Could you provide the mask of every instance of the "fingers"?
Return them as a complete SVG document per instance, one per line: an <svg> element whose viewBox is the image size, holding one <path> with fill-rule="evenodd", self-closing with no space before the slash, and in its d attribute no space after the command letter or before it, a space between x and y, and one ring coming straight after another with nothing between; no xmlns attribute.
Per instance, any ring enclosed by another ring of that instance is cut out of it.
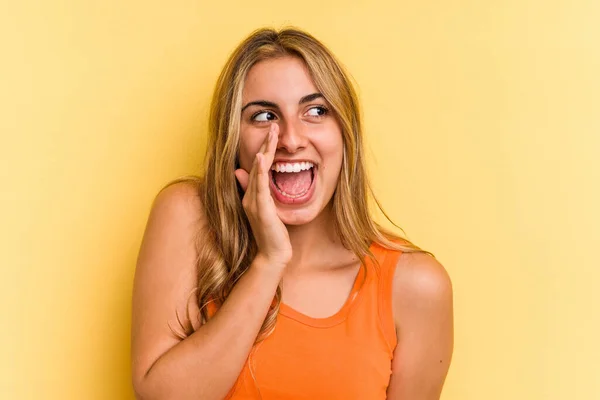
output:
<svg viewBox="0 0 600 400"><path fill-rule="evenodd" d="M277 124L275 124L271 123L268 134L266 136L264 141L259 149L258 153L264 153L268 147L271 135L272 129L273 131L273 126Z"/></svg>
<svg viewBox="0 0 600 400"><path fill-rule="evenodd" d="M256 193L257 196L263 197L269 194L269 190L270 168L272 164L277 146L278 136L278 125L272 122L268 133L253 161L252 167L249 173L242 169L238 169L234 173L240 185L248 197L253 197L252 193Z"/></svg>
<svg viewBox="0 0 600 400"><path fill-rule="evenodd" d="M267 168L270 168L273 162L275 153L277 148L278 139L279 133L279 128L278 124L272 123L271 128L269 134L271 135L270 140L266 149L265 156Z"/></svg>
<svg viewBox="0 0 600 400"><path fill-rule="evenodd" d="M269 190L270 182L270 171L277 145L278 137L278 124L271 124L270 130L268 134L265 151L259 154L259 162L257 189L257 193L263 200L270 196L270 188Z"/></svg>
<svg viewBox="0 0 600 400"><path fill-rule="evenodd" d="M234 173L244 192L246 191L248 186L249 180L249 173L242 169L238 169L234 171Z"/></svg>
<svg viewBox="0 0 600 400"><path fill-rule="evenodd" d="M269 175L268 168L265 161L265 154L257 154L258 162L257 168L258 170L257 175L255 178L255 184L256 188L257 196L261 201L265 200L266 196L269 195Z"/></svg>
<svg viewBox="0 0 600 400"><path fill-rule="evenodd" d="M257 164L257 159L255 158L251 167L250 172L245 171L244 169L240 168L234 171L234 173L244 192L247 192L249 187L252 180L253 172L255 172L255 167ZM269 133L259 149L259 153L264 152L268 145Z"/></svg>
<svg viewBox="0 0 600 400"><path fill-rule="evenodd" d="M250 173L248 177L248 183L246 191L246 196L250 198L251 199L254 197L253 193L255 193L256 178L258 166L258 157L257 157L259 153L258 152L254 159Z"/></svg>

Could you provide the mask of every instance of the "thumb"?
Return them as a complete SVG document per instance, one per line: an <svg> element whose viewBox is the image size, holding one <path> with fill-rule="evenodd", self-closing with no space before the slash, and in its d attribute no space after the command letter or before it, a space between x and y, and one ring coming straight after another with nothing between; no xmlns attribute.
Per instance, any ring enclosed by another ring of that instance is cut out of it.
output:
<svg viewBox="0 0 600 400"><path fill-rule="evenodd" d="M246 191L248 184L249 178L249 174L243 169L236 169L234 173L244 192Z"/></svg>

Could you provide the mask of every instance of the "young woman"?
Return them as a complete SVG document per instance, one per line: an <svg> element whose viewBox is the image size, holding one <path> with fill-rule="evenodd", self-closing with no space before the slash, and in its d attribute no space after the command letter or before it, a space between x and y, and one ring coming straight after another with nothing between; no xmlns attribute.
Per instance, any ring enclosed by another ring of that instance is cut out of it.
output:
<svg viewBox="0 0 600 400"><path fill-rule="evenodd" d="M298 29L260 29L249 36L234 51L218 79L211 108L206 166L203 178L181 178L162 189L154 201L138 258L133 295L132 353L133 384L138 399L361 399L438 400L451 360L453 345L452 285L446 271L431 254L375 224L368 210L369 183L366 176L359 105L349 78L331 52L312 36Z"/></svg>

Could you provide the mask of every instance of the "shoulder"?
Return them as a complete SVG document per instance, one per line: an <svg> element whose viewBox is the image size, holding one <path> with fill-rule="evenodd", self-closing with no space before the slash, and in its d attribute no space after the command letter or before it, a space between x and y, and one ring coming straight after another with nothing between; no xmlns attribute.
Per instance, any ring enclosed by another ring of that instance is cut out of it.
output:
<svg viewBox="0 0 600 400"><path fill-rule="evenodd" d="M205 216L200 194L200 183L199 179L188 178L175 180L162 187L158 192L152 202L150 212L148 219L148 228L154 228L163 231L172 231L168 234L182 235L191 230L196 230L204 226Z"/></svg>
<svg viewBox="0 0 600 400"><path fill-rule="evenodd" d="M155 215L157 214L171 217L175 217L182 220L190 222L202 219L203 213L203 209L200 194L200 185L199 181L190 179L178 180L168 184L160 190L154 199L151 212Z"/></svg>
<svg viewBox="0 0 600 400"><path fill-rule="evenodd" d="M189 261L194 260L196 255L198 235L203 231L205 223L204 213L199 192L199 183L191 180L177 180L166 185L156 195L152 203L141 245L138 263L138 269L148 270L159 274L164 267L166 273L178 267L191 270ZM171 262L162 262L169 259Z"/></svg>
<svg viewBox="0 0 600 400"><path fill-rule="evenodd" d="M452 357L454 344L454 330L452 296L452 283L446 270L434 257L426 253L402 253L397 262L393 283L393 306L397 344L394 350L392 365L392 375L387 393L389 399L439 399Z"/></svg>
<svg viewBox="0 0 600 400"><path fill-rule="evenodd" d="M157 194L152 203L147 223L144 240L148 248L164 248L171 245L173 249L178 248L181 253L185 252L191 257L197 251L198 239L205 228L205 215L200 194L200 184L198 180L180 179L165 185Z"/></svg>
<svg viewBox="0 0 600 400"><path fill-rule="evenodd" d="M393 303L395 320L397 325L416 312L422 316L424 312L434 314L448 312L452 306L453 290L450 276L442 264L435 258L429 254L420 252L414 253L403 252L399 257L396 265L393 281Z"/></svg>
<svg viewBox="0 0 600 400"><path fill-rule="evenodd" d="M132 358L134 379L140 379L163 353L179 342L180 338L173 332L180 332L184 326L180 321L179 315L187 316L187 323L196 323L197 319L188 317L199 313L198 306L189 299L195 288L197 280L196 271L197 263L198 235L202 228L204 220L199 193L199 185L190 180L177 180L163 187L154 198L139 250L136 264L132 298Z"/></svg>
<svg viewBox="0 0 600 400"><path fill-rule="evenodd" d="M189 180L183 181L179 180L170 183L162 188L154 198L149 214L138 256L136 274L140 278L146 279L151 277L159 282L166 282L170 280L176 280L178 285L185 281L185 286L189 286L189 277L194 275L196 258L198 253L198 239L205 228L205 220L200 197L198 183Z"/></svg>

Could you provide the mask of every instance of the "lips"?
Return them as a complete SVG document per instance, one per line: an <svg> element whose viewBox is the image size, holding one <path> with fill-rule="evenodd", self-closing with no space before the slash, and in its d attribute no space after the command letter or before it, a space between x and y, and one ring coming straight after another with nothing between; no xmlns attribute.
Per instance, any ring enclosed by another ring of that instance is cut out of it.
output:
<svg viewBox="0 0 600 400"><path fill-rule="evenodd" d="M318 174L317 173L317 167L316 165L311 168L311 172L312 176L310 185L308 189L304 192L297 195L291 195L287 194L280 189L275 182L274 177L274 171L270 169L270 187L273 198L278 202L282 204L289 205L301 205L305 204L310 201L314 193Z"/></svg>

